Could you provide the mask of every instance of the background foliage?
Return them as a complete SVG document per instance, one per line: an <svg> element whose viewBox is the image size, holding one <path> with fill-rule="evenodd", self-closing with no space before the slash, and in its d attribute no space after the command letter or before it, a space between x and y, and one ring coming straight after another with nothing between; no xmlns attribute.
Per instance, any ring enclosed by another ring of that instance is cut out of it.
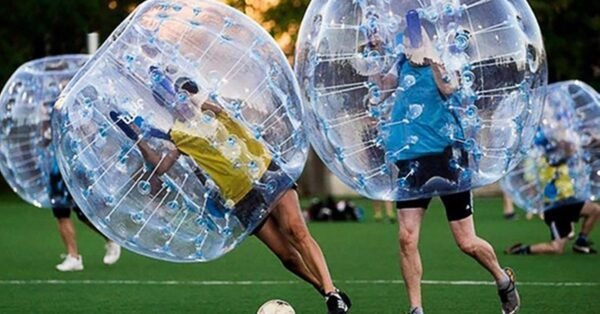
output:
<svg viewBox="0 0 600 314"><path fill-rule="evenodd" d="M95 31L99 32L102 39L106 38L119 23L142 1L136 0L21 0L17 1L0 1L0 15L2 19L0 30L0 55L4 61L0 63L0 84L3 85L17 67L27 61L49 55L85 52L87 33ZM540 23L545 39L549 63L550 82L572 79L580 79L600 90L600 1L576 0L531 0L530 3ZM225 0L230 4L239 9L262 24L274 37L292 62L293 48L300 22L310 0Z"/></svg>

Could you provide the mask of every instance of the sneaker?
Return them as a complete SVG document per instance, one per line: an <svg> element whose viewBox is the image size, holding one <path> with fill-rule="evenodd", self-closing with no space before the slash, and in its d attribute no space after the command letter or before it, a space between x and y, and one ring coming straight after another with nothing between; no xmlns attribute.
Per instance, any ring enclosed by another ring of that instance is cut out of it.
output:
<svg viewBox="0 0 600 314"><path fill-rule="evenodd" d="M422 308L420 307L414 307L410 309L409 310L408 314L424 314L424 312Z"/></svg>
<svg viewBox="0 0 600 314"><path fill-rule="evenodd" d="M81 271L84 269L81 255L74 257L68 254L64 257L63 263L56 265L56 269L59 271L64 272L77 271Z"/></svg>
<svg viewBox="0 0 600 314"><path fill-rule="evenodd" d="M584 254L597 254L597 251L593 248L590 246L592 245L591 241L587 241L582 239L578 239L573 245L573 251L577 253Z"/></svg>
<svg viewBox="0 0 600 314"><path fill-rule="evenodd" d="M349 309L349 306L344 300L340 293L336 292L332 292L326 295L326 303L328 311L328 314L344 314L348 313Z"/></svg>
<svg viewBox="0 0 600 314"><path fill-rule="evenodd" d="M108 241L105 246L106 251L105 255L103 259L103 263L107 265L111 265L115 263L119 260L121 252L121 248L119 245L112 241Z"/></svg>
<svg viewBox="0 0 600 314"><path fill-rule="evenodd" d="M119 127L127 137L134 141L138 140L140 135L138 131L125 121L124 117L128 115L124 113L119 113L115 111L110 111L109 115L111 119L115 124L115 125ZM137 127L139 127L138 124L141 124L143 120L139 117L135 117L133 120L133 124Z"/></svg>
<svg viewBox="0 0 600 314"><path fill-rule="evenodd" d="M518 312L520 305L520 298L516 287L514 271L510 268L504 268L504 271L509 278L509 283L507 287L503 289L499 289L498 293L502 303L502 314L514 314Z"/></svg>
<svg viewBox="0 0 600 314"><path fill-rule="evenodd" d="M426 312L423 312L423 309L424 308L416 306L418 307L413 307L409 309L407 313L410 314L423 314Z"/></svg>
<svg viewBox="0 0 600 314"><path fill-rule="evenodd" d="M351 308L352 304L352 303L348 295L342 291L336 288L336 292L339 294L342 299L346 304L349 310Z"/></svg>
<svg viewBox="0 0 600 314"><path fill-rule="evenodd" d="M514 221L518 219L518 217L516 213L517 212L513 212L509 213L504 213L503 215L505 219L510 221Z"/></svg>
<svg viewBox="0 0 600 314"><path fill-rule="evenodd" d="M507 247L504 251L505 254L520 255L524 255L529 254L527 247L527 245L523 245L522 243L517 243L512 246L508 248Z"/></svg>

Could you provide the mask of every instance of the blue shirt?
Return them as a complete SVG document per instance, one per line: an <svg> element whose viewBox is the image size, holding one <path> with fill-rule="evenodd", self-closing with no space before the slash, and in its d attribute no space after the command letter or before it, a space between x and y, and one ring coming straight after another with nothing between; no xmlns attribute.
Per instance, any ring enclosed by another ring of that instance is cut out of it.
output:
<svg viewBox="0 0 600 314"><path fill-rule="evenodd" d="M431 66L413 66L406 60L398 65L398 86L403 86L403 82L412 76L415 83L403 91L398 92L388 121L382 131L384 135L384 145L389 156L395 160L409 160L440 153L455 141L451 138L463 137L459 122L450 110L437 87Z"/></svg>

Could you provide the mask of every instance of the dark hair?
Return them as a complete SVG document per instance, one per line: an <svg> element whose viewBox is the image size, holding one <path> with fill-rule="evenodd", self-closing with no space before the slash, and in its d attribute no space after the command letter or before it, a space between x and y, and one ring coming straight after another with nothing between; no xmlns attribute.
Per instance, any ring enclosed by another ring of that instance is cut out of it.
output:
<svg viewBox="0 0 600 314"><path fill-rule="evenodd" d="M175 85L176 92L177 91L184 90L191 94L197 94L199 91L198 85L191 79L187 77L181 77L176 80Z"/></svg>

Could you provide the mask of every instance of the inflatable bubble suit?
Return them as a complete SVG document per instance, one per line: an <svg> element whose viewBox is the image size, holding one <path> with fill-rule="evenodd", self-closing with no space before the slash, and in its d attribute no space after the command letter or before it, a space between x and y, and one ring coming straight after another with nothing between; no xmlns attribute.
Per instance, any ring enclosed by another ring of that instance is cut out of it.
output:
<svg viewBox="0 0 600 314"><path fill-rule="evenodd" d="M529 150L526 158L517 167L501 180L501 186L511 197L518 206L528 211L541 211L562 204L584 200L597 200L600 196L600 95L591 87L580 81L567 81L548 85L541 126L536 134L533 147Z"/></svg>
<svg viewBox="0 0 600 314"><path fill-rule="evenodd" d="M263 220L280 196L291 187L302 171L306 159L308 142L300 124L303 113L299 91L291 67L274 41L262 28L238 11L217 2L195 0L145 1L115 31L67 88L57 107L59 114L54 122L57 136L59 165L68 179L67 184L86 216L106 235L131 250L150 257L177 262L206 261L214 259L233 249Z"/></svg>
<svg viewBox="0 0 600 314"><path fill-rule="evenodd" d="M66 207L72 205L72 201L68 195L63 183L55 161L51 138L50 119L56 100L64 87L89 58L85 55L65 55L39 59L25 63L12 75L4 87L0 96L0 170L8 183L21 198L37 207Z"/></svg>
<svg viewBox="0 0 600 314"><path fill-rule="evenodd" d="M296 50L296 71L306 108L306 119L310 140L318 155L343 182L367 197L388 200L412 199L463 191L495 182L518 163L531 143L542 111L541 101L547 74L543 42L535 17L525 0L428 0L420 1L360 0L354 1L333 0L312 2L303 21Z"/></svg>

